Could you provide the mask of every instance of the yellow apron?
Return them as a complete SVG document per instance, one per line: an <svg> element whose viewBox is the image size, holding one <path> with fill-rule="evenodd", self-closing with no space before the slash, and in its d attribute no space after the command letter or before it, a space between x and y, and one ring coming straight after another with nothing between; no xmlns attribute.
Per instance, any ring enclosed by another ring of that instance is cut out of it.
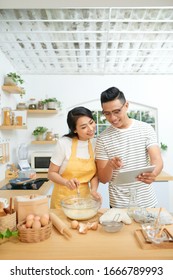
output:
<svg viewBox="0 0 173 280"><path fill-rule="evenodd" d="M89 195L90 193L89 182L93 177L96 173L96 166L94 156L94 154L90 140L88 142L88 151L90 156L89 159L78 158L76 157L78 140L77 138L73 138L72 141L72 150L71 155L67 164L66 168L62 174L60 175L68 180L69 180L73 178L77 178L78 179L80 183L79 188L81 196L85 197ZM76 195L77 193L77 189L71 190L65 186L60 184L54 183L54 188L52 193L51 202L51 208L59 208L60 206L60 201L64 198L68 196Z"/></svg>

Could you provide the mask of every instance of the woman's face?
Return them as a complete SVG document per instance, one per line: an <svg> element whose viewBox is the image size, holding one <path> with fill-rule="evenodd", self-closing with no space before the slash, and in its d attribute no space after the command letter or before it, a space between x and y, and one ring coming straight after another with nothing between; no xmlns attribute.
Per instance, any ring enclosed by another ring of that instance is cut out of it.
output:
<svg viewBox="0 0 173 280"><path fill-rule="evenodd" d="M79 140L83 140L84 141L90 139L94 137L96 128L96 124L94 120L86 116L82 116L77 120L75 133L79 134L78 135Z"/></svg>

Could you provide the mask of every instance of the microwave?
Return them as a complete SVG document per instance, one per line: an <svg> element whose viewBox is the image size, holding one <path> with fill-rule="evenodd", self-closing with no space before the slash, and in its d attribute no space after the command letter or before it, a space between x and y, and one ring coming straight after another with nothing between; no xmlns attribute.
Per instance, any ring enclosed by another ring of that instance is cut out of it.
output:
<svg viewBox="0 0 173 280"><path fill-rule="evenodd" d="M34 152L32 153L31 154L31 168L35 169L36 172L48 172L48 168L49 168L50 161L52 154L52 152Z"/></svg>

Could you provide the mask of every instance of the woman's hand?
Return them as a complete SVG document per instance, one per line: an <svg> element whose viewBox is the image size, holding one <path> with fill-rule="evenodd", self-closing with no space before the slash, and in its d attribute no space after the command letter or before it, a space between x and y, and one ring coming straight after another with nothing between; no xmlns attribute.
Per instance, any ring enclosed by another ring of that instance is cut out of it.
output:
<svg viewBox="0 0 173 280"><path fill-rule="evenodd" d="M94 198L102 203L102 198L101 194L94 190L92 191L91 189L91 194Z"/></svg>
<svg viewBox="0 0 173 280"><path fill-rule="evenodd" d="M80 184L81 183L77 180L79 179L73 178L69 180L66 180L65 185L67 187L71 190L73 190L77 188Z"/></svg>

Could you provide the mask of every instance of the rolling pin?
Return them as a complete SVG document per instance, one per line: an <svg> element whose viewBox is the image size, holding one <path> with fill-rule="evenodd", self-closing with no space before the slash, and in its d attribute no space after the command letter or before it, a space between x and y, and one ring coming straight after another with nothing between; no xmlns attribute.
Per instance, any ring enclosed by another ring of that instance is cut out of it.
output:
<svg viewBox="0 0 173 280"><path fill-rule="evenodd" d="M54 227L63 235L67 235L65 236L70 237L72 236L70 232L70 231L67 226L58 216L53 213L48 214L50 215L50 218Z"/></svg>

